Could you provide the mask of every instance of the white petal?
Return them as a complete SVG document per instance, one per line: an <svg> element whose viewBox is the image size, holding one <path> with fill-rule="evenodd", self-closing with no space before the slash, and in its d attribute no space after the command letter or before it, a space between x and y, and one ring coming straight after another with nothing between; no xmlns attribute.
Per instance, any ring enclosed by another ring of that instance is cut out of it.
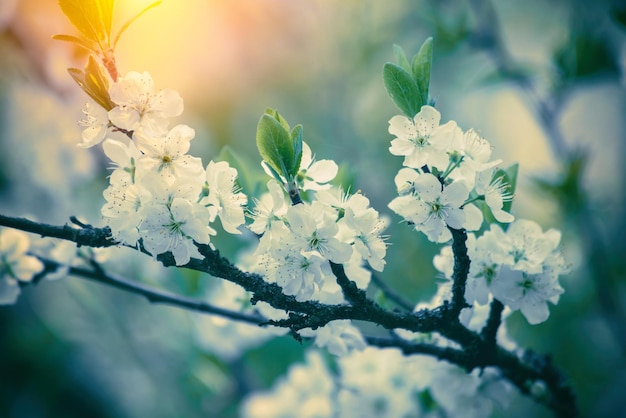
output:
<svg viewBox="0 0 626 418"><path fill-rule="evenodd" d="M481 210L472 204L464 205L464 210L466 218L463 228L469 231L473 231L477 230L481 227L483 220L483 215Z"/></svg>
<svg viewBox="0 0 626 418"><path fill-rule="evenodd" d="M442 193L442 197L441 202L447 205L454 207L460 207L467 199L469 195L469 191L466 185L462 182L458 181L451 184L445 187Z"/></svg>
<svg viewBox="0 0 626 418"><path fill-rule="evenodd" d="M455 229L461 229L466 221L466 216L465 212L461 209L455 208L451 208L446 211L447 212L446 223L451 227Z"/></svg>
<svg viewBox="0 0 626 418"><path fill-rule="evenodd" d="M14 304L17 300L20 293L20 287L15 279L8 278L0 278L0 305L7 305Z"/></svg>
<svg viewBox="0 0 626 418"><path fill-rule="evenodd" d="M522 304L520 309L522 313L526 318L529 324L533 325L541 323L547 320L550 313L546 302L542 301L535 304Z"/></svg>
<svg viewBox="0 0 626 418"><path fill-rule="evenodd" d="M432 106L423 106L414 119L417 130L421 135L426 135L431 133L435 128L439 126L440 121L441 117L440 113Z"/></svg>
<svg viewBox="0 0 626 418"><path fill-rule="evenodd" d="M388 132L393 135L399 138L413 138L416 136L416 132L415 127L411 120L404 116L400 115L396 115L390 119L389 124Z"/></svg>
<svg viewBox="0 0 626 418"><path fill-rule="evenodd" d="M501 223L509 223L514 221L515 217L509 213L505 211L501 210L496 210L492 209L492 213L497 221Z"/></svg>
<svg viewBox="0 0 626 418"><path fill-rule="evenodd" d="M184 109L183 100L177 91L170 89L166 89L160 91L156 96L151 103L151 111L159 113L166 117L175 117L181 115Z"/></svg>
<svg viewBox="0 0 626 418"><path fill-rule="evenodd" d="M320 183L326 183L332 180L336 177L338 170L338 166L334 161L330 160L320 160L313 163L307 171L307 175L312 178L315 182Z"/></svg>
<svg viewBox="0 0 626 418"><path fill-rule="evenodd" d="M389 151L392 155L403 156L407 156L414 152L415 148L416 148L414 143L406 139L402 138L397 138L391 141L391 145Z"/></svg>
<svg viewBox="0 0 626 418"><path fill-rule="evenodd" d="M441 190L442 188L441 184L437 178L433 174L428 173L418 176L415 182L415 187L421 199L427 202L432 202L441 196L442 192Z"/></svg>

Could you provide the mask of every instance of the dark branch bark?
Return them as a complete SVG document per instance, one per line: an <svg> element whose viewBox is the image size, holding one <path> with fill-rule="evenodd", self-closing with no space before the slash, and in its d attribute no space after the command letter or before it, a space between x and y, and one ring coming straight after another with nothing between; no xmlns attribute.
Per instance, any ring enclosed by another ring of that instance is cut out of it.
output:
<svg viewBox="0 0 626 418"><path fill-rule="evenodd" d="M501 316L504 309L504 305L498 300L494 298L491 303L489 316L485 325L481 332L482 338L488 343L496 344L496 335L499 328L501 324Z"/></svg>

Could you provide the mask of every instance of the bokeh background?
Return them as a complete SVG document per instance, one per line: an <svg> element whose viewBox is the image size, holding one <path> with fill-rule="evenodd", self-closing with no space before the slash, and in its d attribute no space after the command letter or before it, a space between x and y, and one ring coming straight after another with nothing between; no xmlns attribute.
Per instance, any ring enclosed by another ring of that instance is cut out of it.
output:
<svg viewBox="0 0 626 418"><path fill-rule="evenodd" d="M319 158L331 158L341 164L343 183L364 192L377 210L390 215L388 263L382 279L414 302L427 300L437 288L431 257L439 250L397 222L385 205L393 198L393 177L402 161L388 153L387 121L397 112L386 93L382 80L382 65L393 60L392 44L400 45L412 56L429 35L435 38L431 91L444 120L455 119L463 129L476 128L494 145L494 156L504 159L503 167L520 162L520 176L513 213L563 231L563 249L574 271L560 281L566 292L546 323L530 327L519 314L508 319L509 332L520 345L552 356L553 362L569 376L584 416L617 417L626 409L626 246L624 165L626 129L626 8L621 2L570 0L436 0L235 0L166 0L131 26L115 50L119 71L150 71L158 88L175 88L185 100L185 113L177 120L197 129L191 152L207 162L228 146L253 177L260 165L254 142L256 123L266 107L275 107L292 123L303 123L305 138ZM269 387L306 348L288 337L266 338L249 348L244 343L228 345L228 330L221 336L208 318L169 307L150 304L140 297L74 278L66 278L25 288L16 306L0 307L0 417L236 417L239 402L248 392ZM84 66L85 53L50 37L58 33L75 33L53 0L0 0L0 213L60 224L74 214L98 226L107 166L100 148L80 150L78 121L86 97L71 80L65 69ZM116 270L135 280L194 297L208 297L220 287L214 279L162 268L121 248L110 255ZM503 416L550 416L549 412L521 398ZM141 0L117 0L116 27L150 2ZM233 257L249 244L225 239L217 244ZM252 180L243 186L251 193L257 192Z"/></svg>

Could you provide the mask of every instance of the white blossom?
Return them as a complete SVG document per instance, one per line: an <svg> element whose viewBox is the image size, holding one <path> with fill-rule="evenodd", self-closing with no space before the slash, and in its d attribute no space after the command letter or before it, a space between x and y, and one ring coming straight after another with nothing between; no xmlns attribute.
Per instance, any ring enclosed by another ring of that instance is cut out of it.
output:
<svg viewBox="0 0 626 418"><path fill-rule="evenodd" d="M275 179L270 179L267 184L268 192L264 193L258 200L255 200L255 208L252 213L253 223L249 225L249 229L258 234L262 234L267 231L271 231L273 222L280 221L287 211L288 206L283 189Z"/></svg>
<svg viewBox="0 0 626 418"><path fill-rule="evenodd" d="M112 176L112 180L115 179L103 193L106 202L101 209L101 213L106 223L111 229L112 237L118 242L132 246L136 246L139 236L139 228L144 217L143 210L145 203L151 199L151 195L147 190L140 188L137 184L133 184L130 178L125 178L124 174L128 174L123 170L117 169L114 173L120 173L120 176Z"/></svg>
<svg viewBox="0 0 626 418"><path fill-rule="evenodd" d="M496 170L487 170L482 172L477 176L476 187L476 192L480 195L484 195L484 198L492 213L497 221L503 223L510 223L515 219L513 215L503 210L504 203L511 201L513 197L509 190L509 184L504 182L503 176L497 177L495 176Z"/></svg>
<svg viewBox="0 0 626 418"><path fill-rule="evenodd" d="M492 145L471 128L461 136L456 137L457 141L452 146L449 152L451 155L460 160L459 165L450 173L450 177L456 181L464 181L470 190L474 187L477 174L494 167L502 162L499 160L490 160L492 152Z"/></svg>
<svg viewBox="0 0 626 418"><path fill-rule="evenodd" d="M447 151L456 136L460 135L461 131L453 120L443 125L440 125L441 114L432 106L423 106L412 120L402 115L394 116L389 122L389 133L397 137L391 143L389 150L391 154L405 157L403 164L408 167L419 169L426 165L430 167L436 167L441 170L445 170L449 162Z"/></svg>
<svg viewBox="0 0 626 418"><path fill-rule="evenodd" d="M132 140L128 144L112 139L108 139L103 142L103 150L105 154L113 163L112 167L114 170L111 176L110 183L119 183L123 181L127 184L135 183L136 165L137 161L144 155L139 151Z"/></svg>
<svg viewBox="0 0 626 418"><path fill-rule="evenodd" d="M434 175L427 173L419 176L415 181L416 195L406 195L397 197L389 203L389 208L413 224L416 230L424 232L431 241L438 242L446 241L451 237L450 232L446 229L446 225L456 229L463 228L466 220L465 210L461 207L469 195L467 187L461 182L455 182L444 187Z"/></svg>
<svg viewBox="0 0 626 418"><path fill-rule="evenodd" d="M337 164L331 160L321 160L315 161L315 157L307 143L303 141L302 146L302 156L299 170L296 176L296 181L301 191L312 190L324 190L332 187L328 183L336 177L338 170Z"/></svg>
<svg viewBox="0 0 626 418"><path fill-rule="evenodd" d="M349 245L338 240L335 235L338 231L338 227L336 221L336 214L329 211L327 207L314 201L312 204L301 204L289 207L285 216L287 223L292 234L305 242L305 251L316 251L324 258L337 263L342 263L348 261L352 254L352 250Z"/></svg>
<svg viewBox="0 0 626 418"><path fill-rule="evenodd" d="M166 132L169 122L169 118L179 116L183 110L183 100L175 90L162 90L155 94L153 80L148 72L140 73L132 71L125 76L118 79L116 83L112 85L109 91L111 99L117 106L110 110L108 114L110 120L116 127L131 131L142 129L150 134L159 135Z"/></svg>
<svg viewBox="0 0 626 418"><path fill-rule="evenodd" d="M273 388L266 392L256 393L248 397L244 402L240 412L241 418L332 418L336 416L332 399L337 389L332 376L322 357L318 352L308 351L305 364L293 364L285 377L275 383Z"/></svg>
<svg viewBox="0 0 626 418"><path fill-rule="evenodd" d="M26 233L17 230L9 229L0 229L0 305L11 304L15 303L20 293L20 289L19 282L27 282L32 280L33 276L43 270L44 266L42 262L34 256L28 255L30 240Z"/></svg>
<svg viewBox="0 0 626 418"><path fill-rule="evenodd" d="M95 105L90 102L87 102L82 111L84 118L77 123L84 128L81 135L82 142L78 144L79 147L84 148L90 148L100 143L107 135L109 124L109 120L107 111L98 105Z"/></svg>
<svg viewBox="0 0 626 418"><path fill-rule="evenodd" d="M203 259L193 241L202 244L209 244L211 235L215 235L216 231L208 225L216 217L215 212L203 206L196 202L198 193L192 185L173 185L165 187L155 181L152 185L151 193L152 197L149 203L143 207L143 220L139 228L139 233L145 248L154 256L167 252L172 252L177 265L187 264L191 258Z"/></svg>
<svg viewBox="0 0 626 418"><path fill-rule="evenodd" d="M365 341L359 329L352 325L350 320L334 320L325 325L314 330L308 328L300 331L301 336L306 337L314 337L315 344L319 347L326 348L328 352L341 358L354 350L363 350L366 346Z"/></svg>
<svg viewBox="0 0 626 418"><path fill-rule="evenodd" d="M245 194L241 192L235 182L237 178L237 170L229 166L228 162L217 162L211 161L206 168L206 180L205 187L207 190L207 195L201 200L201 204L214 207L225 231L232 234L238 234L242 233L238 229L245 221L243 206L247 203L247 198Z"/></svg>
<svg viewBox="0 0 626 418"><path fill-rule="evenodd" d="M187 154L190 147L190 141L195 137L195 131L186 125L178 125L162 136L154 136L146 135L144 131L140 130L135 133L138 147L144 154L136 163L136 175L138 180L147 176L160 175L167 184L184 179L192 181L200 181L204 174L204 170L201 159Z"/></svg>

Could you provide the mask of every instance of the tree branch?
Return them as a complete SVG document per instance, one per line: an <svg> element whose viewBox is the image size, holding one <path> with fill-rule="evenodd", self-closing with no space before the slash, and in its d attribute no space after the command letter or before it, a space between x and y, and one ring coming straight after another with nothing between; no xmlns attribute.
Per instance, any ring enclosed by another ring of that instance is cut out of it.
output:
<svg viewBox="0 0 626 418"><path fill-rule="evenodd" d="M11 217L0 214L0 226L4 226L36 234L45 237L57 238L74 242L79 246L96 247L108 247L118 245L112 238L110 228L106 227L102 228L86 227L88 228L76 228L67 224L63 226L57 226L33 221L23 218Z"/></svg>
<svg viewBox="0 0 626 418"><path fill-rule="evenodd" d="M501 324L501 316L504 309L504 305L498 300L494 298L491 303L489 316L485 325L481 332L481 336L487 343L496 344L496 335L499 328Z"/></svg>
<svg viewBox="0 0 626 418"><path fill-rule="evenodd" d="M470 263L465 245L466 235L463 230L451 230L453 237L453 251L455 255L455 264L453 278L453 301L433 309L424 309L417 312L402 312L386 310L367 298L364 292L348 279L341 265L331 264L333 271L352 304L330 305L314 301L297 301L294 296L285 295L277 284L265 281L262 276L240 270L208 245L196 244L204 259L193 259L183 267L206 273L235 283L254 294L250 302L265 301L275 308L290 312L289 318L281 321L267 321L263 318L228 311L191 299L158 291L94 270L71 267L70 274L100 282L141 295L157 303L165 303L182 308L219 315L255 324L271 324L290 328L295 337L297 329L321 327L333 320L346 319L370 322L391 330L399 328L422 333L438 332L443 336L459 343L464 349L457 351L419 344L406 343L398 339L394 345L407 354L425 354L434 355L459 365L469 371L476 367L494 366L501 369L505 377L513 383L524 393L529 394L529 384L538 380L546 382L549 396L539 400L563 416L577 416L575 398L571 388L560 373L547 358L535 355L523 359L496 345L464 327L458 320L458 314L465 305L464 290ZM0 226L7 226L46 236L64 239L83 245L93 243L103 246L116 245L108 228L97 228L89 227L79 230L67 226L59 227L0 215ZM166 266L176 266L172 253L163 253L156 258ZM368 337L376 346L390 346L391 342ZM54 261L46 260L50 268L58 266Z"/></svg>
<svg viewBox="0 0 626 418"><path fill-rule="evenodd" d="M465 230L457 230L449 227L453 239L452 248L454 259L454 265L452 277L453 282L452 287L452 302L450 311L455 320L458 321L458 317L462 309L469 306L465 300L465 289L471 261L468 255L466 243L467 237Z"/></svg>
<svg viewBox="0 0 626 418"><path fill-rule="evenodd" d="M159 290L106 273L101 269L90 270L85 268L77 267L68 267L68 275L101 283L135 294L145 297L149 302L154 303L165 304L183 309L214 315L237 321L244 322L256 325L263 325L268 323L267 319L259 315L250 315L214 306L199 300ZM44 272L39 274L41 276L55 271L66 266L55 261L38 257L44 264Z"/></svg>

